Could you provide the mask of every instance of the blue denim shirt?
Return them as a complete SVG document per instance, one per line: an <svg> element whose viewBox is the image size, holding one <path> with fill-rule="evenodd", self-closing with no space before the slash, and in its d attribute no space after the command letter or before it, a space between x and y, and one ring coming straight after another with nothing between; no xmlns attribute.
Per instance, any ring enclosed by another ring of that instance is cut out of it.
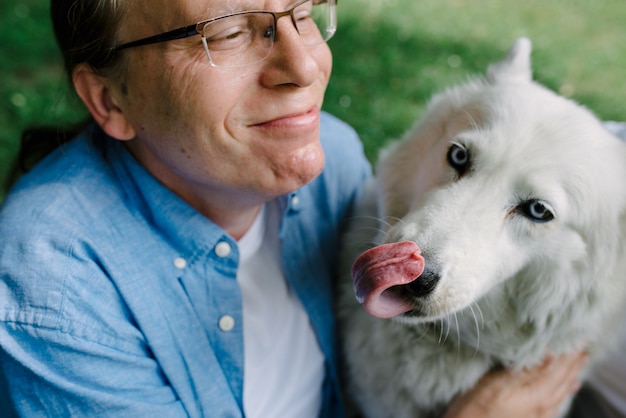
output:
<svg viewBox="0 0 626 418"><path fill-rule="evenodd" d="M236 280L238 253L236 242L216 225L204 217L155 180L121 145L92 126L74 141L56 151L21 180L6 199L0 212L0 359L15 407L23 416L208 417L242 417L243 367L242 303ZM325 170L314 182L279 200L284 214L279 232L285 276L307 310L327 362L322 417L338 417L343 415L336 368L332 295L338 252L338 233L365 179L372 174L354 130L326 113L322 116L321 136L326 156ZM233 330L221 331L218 320L228 314L236 320ZM233 250L227 255L214 249L220 242L228 242Z"/></svg>

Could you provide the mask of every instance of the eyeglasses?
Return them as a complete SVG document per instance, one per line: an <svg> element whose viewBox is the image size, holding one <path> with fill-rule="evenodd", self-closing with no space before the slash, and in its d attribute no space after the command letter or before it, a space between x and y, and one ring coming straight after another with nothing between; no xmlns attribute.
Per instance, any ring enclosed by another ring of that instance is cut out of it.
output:
<svg viewBox="0 0 626 418"><path fill-rule="evenodd" d="M203 44L210 63L216 67L240 67L257 63L267 58L276 40L277 20L285 16L289 16L304 45L312 46L326 42L334 35L337 26L336 9L337 0L302 0L288 10L282 12L258 11L245 11L222 16L149 37L122 44L112 48L114 53L125 49L201 35Z"/></svg>

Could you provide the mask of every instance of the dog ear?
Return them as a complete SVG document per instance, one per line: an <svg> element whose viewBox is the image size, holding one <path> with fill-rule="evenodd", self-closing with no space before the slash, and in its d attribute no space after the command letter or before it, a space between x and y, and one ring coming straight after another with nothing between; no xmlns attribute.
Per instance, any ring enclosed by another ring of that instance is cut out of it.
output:
<svg viewBox="0 0 626 418"><path fill-rule="evenodd" d="M489 65L487 72L487 79L490 83L505 82L527 82L532 80L531 55L532 45L530 40L526 38L518 38L509 51L505 59L499 62Z"/></svg>

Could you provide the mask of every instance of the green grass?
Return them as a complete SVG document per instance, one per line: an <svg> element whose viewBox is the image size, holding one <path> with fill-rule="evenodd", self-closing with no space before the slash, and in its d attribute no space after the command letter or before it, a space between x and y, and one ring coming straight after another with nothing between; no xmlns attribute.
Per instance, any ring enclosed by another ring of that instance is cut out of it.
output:
<svg viewBox="0 0 626 418"><path fill-rule="evenodd" d="M431 94L443 87L466 79L469 75L483 73L489 63L502 58L516 37L527 36L533 41L533 59L536 79L547 86L581 102L605 119L626 120L626 6L622 0L532 0L516 1L494 0L351 0L340 2L339 32L331 42L335 57L334 72L326 100L326 109L336 114L353 125L361 135L369 157L373 159L382 143L399 136L418 118Z"/></svg>
<svg viewBox="0 0 626 418"><path fill-rule="evenodd" d="M20 134L26 127L38 125L50 125L67 122L75 122L85 114L74 95L70 92L63 70L60 54L57 49L48 16L49 11L47 2L39 0L24 0L16 2L0 2L0 170L1 186L17 151ZM0 187L0 197L4 190Z"/></svg>
<svg viewBox="0 0 626 418"><path fill-rule="evenodd" d="M429 96L443 87L466 79L469 75L482 73L490 62L500 59L518 36L527 36L533 41L535 78L547 86L581 102L605 119L626 120L626 8L623 0L340 0L339 32L330 43L335 57L333 73L324 108L353 125L362 137L368 156L373 160L381 144L401 135L420 115ZM48 19L48 3L40 0L0 2L0 170L1 180L16 152L20 133L26 126L77 121L85 114L68 89Z"/></svg>

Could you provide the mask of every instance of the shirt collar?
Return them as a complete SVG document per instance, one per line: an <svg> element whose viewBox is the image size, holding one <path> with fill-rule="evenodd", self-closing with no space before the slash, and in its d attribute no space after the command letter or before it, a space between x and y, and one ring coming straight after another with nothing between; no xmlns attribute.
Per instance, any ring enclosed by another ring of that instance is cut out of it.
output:
<svg viewBox="0 0 626 418"><path fill-rule="evenodd" d="M128 198L132 202L131 207L136 208L138 220L148 222L158 231L179 251L180 255L189 258L198 250L210 250L220 241L228 238L225 231L194 209L150 174L132 155L120 141L108 139L107 149L113 168Z"/></svg>
<svg viewBox="0 0 626 418"><path fill-rule="evenodd" d="M138 217L151 224L179 251L180 255L186 257L192 257L194 253L200 250L210 251L221 241L227 240L233 242L232 238L220 227L204 216L163 185L140 164L121 142L110 138L105 138L106 153L119 180L127 196L132 202L131 207L136 208ZM282 196L277 199L279 211L287 216L297 215L302 209L302 203L299 189L287 195Z"/></svg>

